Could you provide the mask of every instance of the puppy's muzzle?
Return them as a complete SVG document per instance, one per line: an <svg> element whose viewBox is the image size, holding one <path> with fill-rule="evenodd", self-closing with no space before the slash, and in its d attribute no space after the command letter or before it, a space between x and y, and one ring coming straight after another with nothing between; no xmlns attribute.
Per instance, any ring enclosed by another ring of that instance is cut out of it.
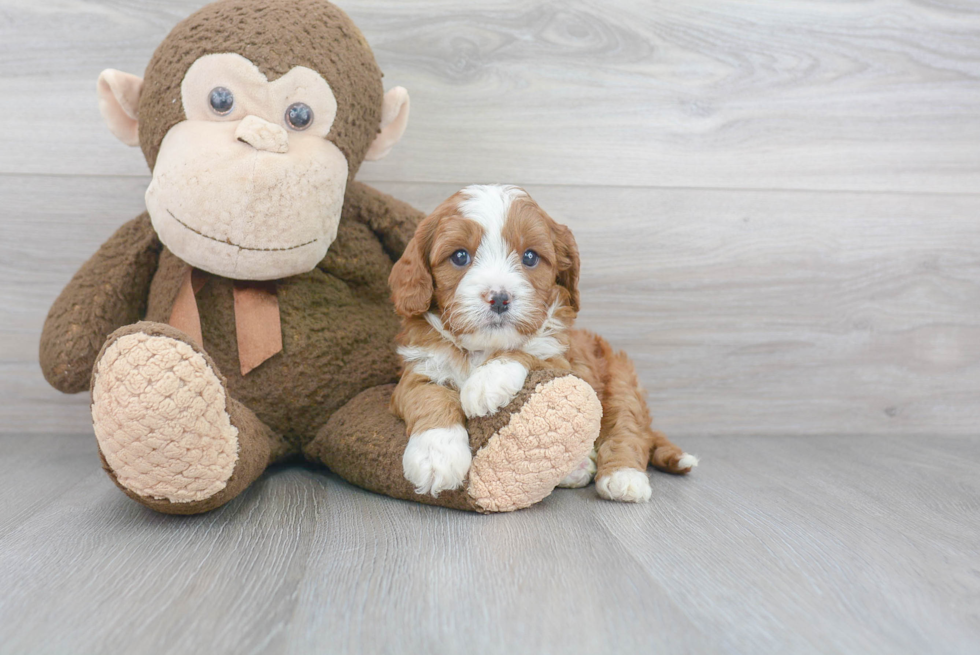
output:
<svg viewBox="0 0 980 655"><path fill-rule="evenodd" d="M507 293L494 293L491 297L489 303L491 311L499 315L503 314L509 310L510 298Z"/></svg>

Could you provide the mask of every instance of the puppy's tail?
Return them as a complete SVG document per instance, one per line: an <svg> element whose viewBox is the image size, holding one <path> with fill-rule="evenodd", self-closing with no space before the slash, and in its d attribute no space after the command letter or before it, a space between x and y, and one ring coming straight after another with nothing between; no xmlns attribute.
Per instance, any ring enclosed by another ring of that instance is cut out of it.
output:
<svg viewBox="0 0 980 655"><path fill-rule="evenodd" d="M654 437L650 455L650 462L655 468L669 473L681 475L689 473L698 463L698 457L686 453L680 448L674 444L661 432L652 429Z"/></svg>

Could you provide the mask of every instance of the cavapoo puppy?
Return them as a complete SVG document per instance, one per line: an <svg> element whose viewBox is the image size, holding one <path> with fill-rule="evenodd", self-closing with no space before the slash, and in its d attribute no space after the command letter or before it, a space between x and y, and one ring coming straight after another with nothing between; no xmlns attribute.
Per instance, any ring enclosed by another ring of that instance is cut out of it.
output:
<svg viewBox="0 0 980 655"><path fill-rule="evenodd" d="M687 474L698 462L651 427L651 417L632 362L596 334L572 328L579 306L579 255L571 230L555 222L519 187L490 185L467 187L445 201L419 225L403 256L393 267L389 280L396 310L404 320L397 347L405 366L392 398L392 411L405 421L410 438L403 458L404 474L420 493L435 494L461 486L472 462L465 418L491 414L508 404L523 386L528 372L539 368L570 370L594 388L604 410L594 461L587 459L561 483L565 487L587 486L594 474L599 495L607 499L642 503L652 496L646 465L677 474Z"/></svg>

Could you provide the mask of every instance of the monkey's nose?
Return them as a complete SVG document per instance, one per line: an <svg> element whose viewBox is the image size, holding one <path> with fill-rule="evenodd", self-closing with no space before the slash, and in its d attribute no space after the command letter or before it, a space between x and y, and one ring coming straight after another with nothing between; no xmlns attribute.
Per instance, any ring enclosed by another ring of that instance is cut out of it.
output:
<svg viewBox="0 0 980 655"><path fill-rule="evenodd" d="M288 134L284 128L269 122L257 116L248 115L239 124L235 133L235 138L259 150L278 153L286 153L288 149Z"/></svg>
<svg viewBox="0 0 980 655"><path fill-rule="evenodd" d="M491 311L498 314L503 314L509 310L510 299L508 293L493 293L489 302Z"/></svg>

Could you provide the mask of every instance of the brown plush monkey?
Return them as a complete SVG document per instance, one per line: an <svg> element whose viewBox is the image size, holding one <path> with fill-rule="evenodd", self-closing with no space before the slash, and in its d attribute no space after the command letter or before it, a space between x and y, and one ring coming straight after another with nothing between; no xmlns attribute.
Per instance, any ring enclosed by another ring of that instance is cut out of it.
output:
<svg viewBox="0 0 980 655"><path fill-rule="evenodd" d="M100 107L112 132L125 143L141 147L154 176L146 194L147 212L121 227L77 273L51 308L41 339L40 360L46 379L66 394L91 389L93 421L104 468L123 491L138 502L162 512L184 514L207 511L235 498L272 463L299 455L323 463L352 483L400 498L483 512L515 510L541 500L588 453L598 431L600 409L594 393L581 379L548 372L536 374L506 409L469 425L475 460L464 487L434 497L418 495L403 476L401 458L407 442L404 426L387 411L398 363L392 344L398 323L389 301L386 279L421 218L416 209L353 180L362 160L382 158L404 133L409 111L408 93L398 86L384 94L381 73L362 34L341 10L322 0L224 0L203 8L176 26L155 52L143 79L108 69L98 79Z"/></svg>

